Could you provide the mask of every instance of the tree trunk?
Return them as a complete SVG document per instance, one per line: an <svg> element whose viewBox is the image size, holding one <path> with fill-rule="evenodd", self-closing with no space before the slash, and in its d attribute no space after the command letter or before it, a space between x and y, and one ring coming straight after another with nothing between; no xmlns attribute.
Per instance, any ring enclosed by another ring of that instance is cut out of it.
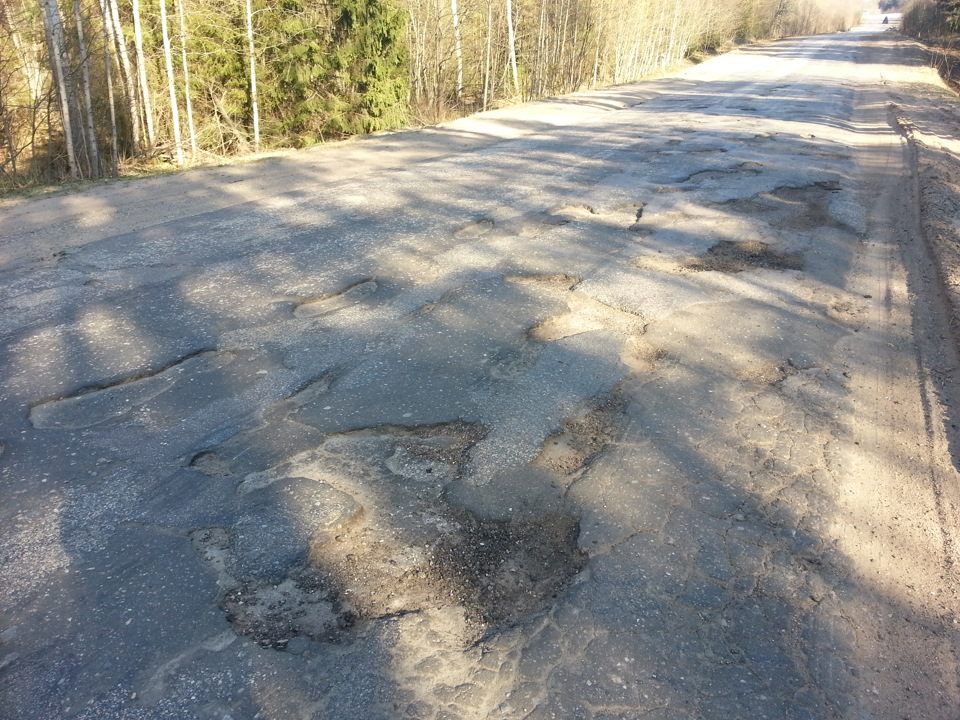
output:
<svg viewBox="0 0 960 720"><path fill-rule="evenodd" d="M111 26L110 11L108 7L109 0L101 0L101 10L103 23L104 43L105 76L107 85L111 127L111 157L112 161L111 168L111 177L118 177L119 171L119 160L118 139L114 93L111 64L110 47ZM136 121L132 118L134 125Z"/></svg>
<svg viewBox="0 0 960 720"><path fill-rule="evenodd" d="M6 141L7 149L11 171L9 175L15 184L18 174L17 161L19 153L15 141L16 137L10 110L7 106L7 102L4 93L5 88L4 83L0 82L0 118L2 118L2 134ZM0 173L7 174L4 164L0 164Z"/></svg>
<svg viewBox="0 0 960 720"><path fill-rule="evenodd" d="M457 5L457 0L451 0L452 21L454 34L454 47L457 66L457 74L456 95L457 101L461 100L463 92L464 76L464 65L460 26L460 22Z"/></svg>
<svg viewBox="0 0 960 720"><path fill-rule="evenodd" d="M164 54L170 99L171 111L171 121L175 147L175 157L178 165L182 165L184 161L180 128L178 103L176 96L175 81L173 69L171 48L169 38L165 0L159 0L161 26Z"/></svg>
<svg viewBox="0 0 960 720"><path fill-rule="evenodd" d="M255 51L253 30L251 0L246 0L246 18L250 79L250 96L252 109L254 137L254 151L258 153L260 142L258 100L256 78Z"/></svg>
<svg viewBox="0 0 960 720"><path fill-rule="evenodd" d="M145 59L143 49L143 40L139 8L139 0L132 0L132 9L134 24L135 46L137 54L138 73L148 142L152 149L156 141L149 87L147 79Z"/></svg>
<svg viewBox="0 0 960 720"><path fill-rule="evenodd" d="M412 40L412 92L414 100L418 107L422 104L424 95L424 81L425 77L424 66L424 43L422 37L421 25L412 9L410 13L410 32Z"/></svg>
<svg viewBox="0 0 960 720"><path fill-rule="evenodd" d="M136 84L119 16L116 0L104 0L107 9L108 21L106 21L110 28L112 37L119 57L126 93L135 153L139 154L142 148L141 135L142 121L137 101L136 90Z"/></svg>
<svg viewBox="0 0 960 720"><path fill-rule="evenodd" d="M486 46L484 76L484 87L483 104L482 108L485 112L488 106L490 86L491 58L492 32L492 0L488 0L487 27Z"/></svg>
<svg viewBox="0 0 960 720"><path fill-rule="evenodd" d="M520 89L517 66L516 47L512 8L512 0L506 0L507 12L509 55L510 64L512 71L512 76L515 95L520 93Z"/></svg>
<svg viewBox="0 0 960 720"><path fill-rule="evenodd" d="M545 68L548 43L545 31L546 7L546 0L540 0L540 13L538 30L537 35L537 50L532 81L529 86L529 90L532 95L538 97L544 95L544 87L543 78L546 73Z"/></svg>
<svg viewBox="0 0 960 720"><path fill-rule="evenodd" d="M22 71L28 82L32 104L36 106L41 98L43 83L43 75L35 54L28 52L31 50L23 40L14 22L14 17L5 1L0 1L0 20L4 20L9 32L13 44L22 66Z"/></svg>
<svg viewBox="0 0 960 720"><path fill-rule="evenodd" d="M191 147L191 155L195 159L197 155L197 146L195 128L192 107L191 91L186 48L186 30L183 6L183 0L176 0L179 19L180 39L184 80L185 106L187 114L189 134Z"/></svg>
<svg viewBox="0 0 960 720"><path fill-rule="evenodd" d="M83 87L84 102L86 114L86 128L89 152L90 176L99 178L103 175L100 163L99 151L92 105L89 63L89 56L83 29L83 22L80 5L80 0L73 0L78 43L81 59L81 68Z"/></svg>
<svg viewBox="0 0 960 720"><path fill-rule="evenodd" d="M601 4L601 11L597 19L597 30L592 79L592 88L596 89L598 82L598 77L599 73L601 48L603 41L603 30L605 19L602 12L603 8Z"/></svg>
<svg viewBox="0 0 960 720"><path fill-rule="evenodd" d="M680 0L674 0L674 11L669 40L668 48L664 65L664 70L674 62L674 54L677 49L677 41L679 24L680 10Z"/></svg>
<svg viewBox="0 0 960 720"><path fill-rule="evenodd" d="M42 0L44 28L49 48L54 79L57 86L64 139L68 161L68 171L71 179L78 179L78 169L74 144L69 102L62 59L63 46L62 27L59 11L55 0Z"/></svg>

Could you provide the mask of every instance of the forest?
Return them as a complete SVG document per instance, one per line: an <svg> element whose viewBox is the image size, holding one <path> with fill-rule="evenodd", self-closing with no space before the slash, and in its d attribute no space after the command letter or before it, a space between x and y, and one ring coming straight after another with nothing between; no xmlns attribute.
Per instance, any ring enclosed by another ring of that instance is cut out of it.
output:
<svg viewBox="0 0 960 720"><path fill-rule="evenodd" d="M683 60L725 50L735 43L849 29L864 9L860 0L0 0L0 191L85 178L116 176L148 168L212 162L222 157L278 148L303 147L352 135L427 124L520 101L642 79L670 69Z"/></svg>

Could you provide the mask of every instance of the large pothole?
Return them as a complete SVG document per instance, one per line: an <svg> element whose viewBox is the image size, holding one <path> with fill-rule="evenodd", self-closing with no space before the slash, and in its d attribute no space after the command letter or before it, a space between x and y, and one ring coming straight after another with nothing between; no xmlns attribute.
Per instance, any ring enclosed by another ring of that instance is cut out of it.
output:
<svg viewBox="0 0 960 720"><path fill-rule="evenodd" d="M714 271L730 273L737 273L753 269L798 270L803 269L803 254L795 252L786 252L775 250L767 243L760 241L728 241L724 240L715 244L699 257L689 260L683 265L684 269L692 271Z"/></svg>
<svg viewBox="0 0 960 720"><path fill-rule="evenodd" d="M448 591L456 602L467 610L469 620L480 630L512 623L524 615L544 608L551 604L587 562L587 555L577 547L579 524L573 517L558 514L505 522L479 520L470 514L462 513L458 519L458 531L443 535L433 548L430 560L434 579Z"/></svg>
<svg viewBox="0 0 960 720"><path fill-rule="evenodd" d="M720 204L723 209L756 218L763 218L775 227L797 230L810 230L822 227L829 227L847 229L847 225L831 213L832 196L841 191L841 185L836 180L825 180L802 186L780 186L771 191L760 193L752 197L727 201Z"/></svg>
<svg viewBox="0 0 960 720"><path fill-rule="evenodd" d="M578 547L579 523L572 515L557 511L505 520L487 520L446 500L445 488L460 477L471 447L485 434L483 426L457 422L442 425L407 428L384 426L331 436L316 449L296 456L266 472L250 474L238 485L239 508L236 521L228 527L201 529L190 534L196 549L218 577L221 593L219 605L236 632L268 648L284 650L298 637L320 642L348 642L368 623L443 607L456 609L463 618L462 643L471 644L493 628L511 624L550 606L587 561Z"/></svg>
<svg viewBox="0 0 960 720"><path fill-rule="evenodd" d="M510 625L551 605L586 563L587 555L578 548L579 522L569 515L553 514L508 521L483 520L466 511L445 506L443 516L435 515L439 531L434 541L424 546L407 545L397 536L390 543L370 532L346 533L336 539L338 549L316 548L307 564L293 567L281 582L250 581L230 584L218 603L236 633L250 638L264 647L283 651L294 638L301 637L320 642L341 642L350 639L350 631L366 622L447 606L461 607L466 623L463 636L464 645L475 641L492 628Z"/></svg>

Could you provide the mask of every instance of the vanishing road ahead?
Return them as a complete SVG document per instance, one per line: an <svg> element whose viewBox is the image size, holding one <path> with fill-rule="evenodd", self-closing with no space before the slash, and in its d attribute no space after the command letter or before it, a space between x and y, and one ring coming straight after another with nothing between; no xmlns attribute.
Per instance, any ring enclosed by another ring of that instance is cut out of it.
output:
<svg viewBox="0 0 960 720"><path fill-rule="evenodd" d="M920 229L911 144L889 105L936 83L906 41L876 24L846 33L744 48L662 80L520 106L417 132L401 133L239 165L0 205L0 716L9 720L64 718L414 720L510 718L515 720L952 719L960 718L957 484L947 398L952 360L944 307Z"/></svg>

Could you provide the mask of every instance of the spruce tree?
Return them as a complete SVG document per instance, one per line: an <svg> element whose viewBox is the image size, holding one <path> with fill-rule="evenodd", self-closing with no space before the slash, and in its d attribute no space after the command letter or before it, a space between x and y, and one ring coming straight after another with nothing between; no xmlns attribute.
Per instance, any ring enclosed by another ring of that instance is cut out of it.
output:
<svg viewBox="0 0 960 720"><path fill-rule="evenodd" d="M334 15L330 61L335 80L331 125L343 133L354 134L399 127L407 121L408 75L408 54L405 39L407 17L404 11L379 0L334 0L332 4Z"/></svg>

